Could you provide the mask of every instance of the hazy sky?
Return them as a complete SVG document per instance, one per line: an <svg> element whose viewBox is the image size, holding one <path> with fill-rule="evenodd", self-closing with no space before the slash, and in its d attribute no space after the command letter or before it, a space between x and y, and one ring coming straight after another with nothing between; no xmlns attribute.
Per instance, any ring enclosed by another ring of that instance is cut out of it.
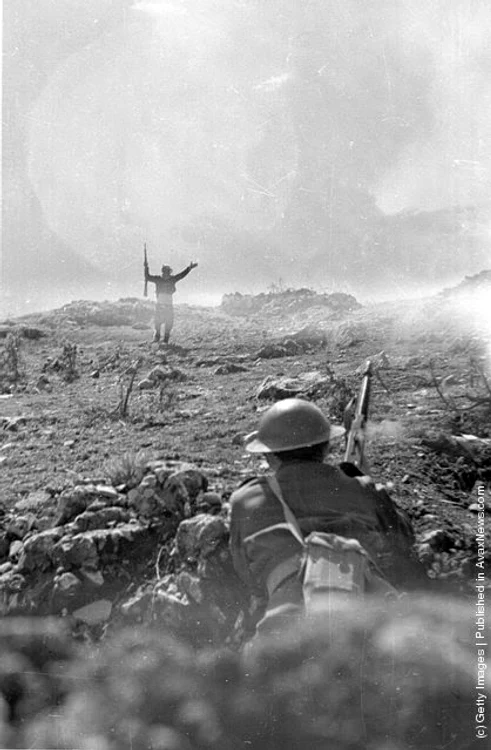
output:
<svg viewBox="0 0 491 750"><path fill-rule="evenodd" d="M200 260L199 270L185 282L180 299L210 292L262 290L282 277L288 284L351 285L357 258L362 254L367 284L394 252L394 266L401 270L396 248L383 247L386 229L394 242L393 222L402 213L478 206L479 216L470 266L458 241L438 248L438 265L444 274L479 271L489 260L489 203L491 171L491 6L487 0L242 0L35 0L5 0L4 143L4 284L13 302L90 292L141 295L141 247L146 240L154 272L165 261L179 271L191 258ZM425 260L411 251L412 226L404 225L401 247L410 249L400 278L416 279Z"/></svg>

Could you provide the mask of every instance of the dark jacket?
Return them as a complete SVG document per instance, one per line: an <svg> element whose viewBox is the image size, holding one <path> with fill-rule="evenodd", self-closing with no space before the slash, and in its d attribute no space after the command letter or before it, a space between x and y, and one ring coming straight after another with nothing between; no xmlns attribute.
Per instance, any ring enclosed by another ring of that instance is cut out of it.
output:
<svg viewBox="0 0 491 750"><path fill-rule="evenodd" d="M164 278L159 275L146 274L146 280L156 284L156 295L165 294L173 294L176 290L176 283L186 277L192 269L189 266L181 272Z"/></svg>
<svg viewBox="0 0 491 750"><path fill-rule="evenodd" d="M377 490L375 485L367 476L360 479L350 478L334 466L318 462L299 461L284 465L275 473L285 500L294 514L304 535L315 530L358 539L391 583L398 588L406 590L423 587L428 580L424 570L413 553L414 534L407 515L399 509L384 490ZM231 518L230 547L235 568L240 578L259 596L264 596L268 578L278 564L298 553L298 544L288 529L265 530L284 521L282 506L263 477L253 479L243 484L231 497ZM290 582L290 598L301 598L300 582ZM284 601L285 590L277 595Z"/></svg>

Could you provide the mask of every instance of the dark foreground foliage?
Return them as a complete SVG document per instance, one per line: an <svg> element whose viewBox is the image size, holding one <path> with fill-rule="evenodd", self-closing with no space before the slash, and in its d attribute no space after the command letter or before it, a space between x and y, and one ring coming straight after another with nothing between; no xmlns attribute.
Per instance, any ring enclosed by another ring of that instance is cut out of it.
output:
<svg viewBox="0 0 491 750"><path fill-rule="evenodd" d="M147 628L128 628L96 647L77 646L57 621L3 619L0 631L0 746L15 748L71 748L108 750L233 750L244 747L253 750L410 750L460 750L479 746L475 731L477 665L472 606L456 600L405 599L389 606L379 602L337 608L316 621L297 626L273 641L249 645L242 654L225 651L195 651L165 633Z"/></svg>

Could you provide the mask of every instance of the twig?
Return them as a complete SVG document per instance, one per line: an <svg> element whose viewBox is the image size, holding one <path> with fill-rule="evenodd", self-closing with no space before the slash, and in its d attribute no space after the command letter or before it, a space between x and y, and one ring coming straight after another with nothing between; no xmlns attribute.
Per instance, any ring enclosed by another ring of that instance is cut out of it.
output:
<svg viewBox="0 0 491 750"><path fill-rule="evenodd" d="M454 410L459 412L464 411L456 405L452 398L450 401L443 393L441 389L435 373L433 364L433 360L429 360L429 366L432 379L431 383L435 388L438 394L443 402L449 409Z"/></svg>
<svg viewBox="0 0 491 750"><path fill-rule="evenodd" d="M386 392L390 395L391 395L391 391L385 383L380 373L379 368L374 368L374 372L379 382Z"/></svg>
<svg viewBox="0 0 491 750"><path fill-rule="evenodd" d="M163 544L160 549L156 560L155 567L156 576L157 580L161 580L160 569L160 562L162 555L165 550L165 546Z"/></svg>
<svg viewBox="0 0 491 750"><path fill-rule="evenodd" d="M490 396L491 398L491 386L487 378L483 367L475 359L471 358L470 363L473 368L477 371L482 380L484 384L485 388Z"/></svg>

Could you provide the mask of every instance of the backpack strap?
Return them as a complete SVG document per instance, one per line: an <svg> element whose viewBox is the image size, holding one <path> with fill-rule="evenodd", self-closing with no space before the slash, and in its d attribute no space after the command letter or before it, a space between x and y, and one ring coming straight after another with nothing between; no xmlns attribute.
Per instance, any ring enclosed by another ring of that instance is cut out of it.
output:
<svg viewBox="0 0 491 750"><path fill-rule="evenodd" d="M305 541L298 522L296 518L284 499L280 486L275 476L266 476L267 483L274 494L280 502L282 506L286 522L292 533L302 547L305 547Z"/></svg>

